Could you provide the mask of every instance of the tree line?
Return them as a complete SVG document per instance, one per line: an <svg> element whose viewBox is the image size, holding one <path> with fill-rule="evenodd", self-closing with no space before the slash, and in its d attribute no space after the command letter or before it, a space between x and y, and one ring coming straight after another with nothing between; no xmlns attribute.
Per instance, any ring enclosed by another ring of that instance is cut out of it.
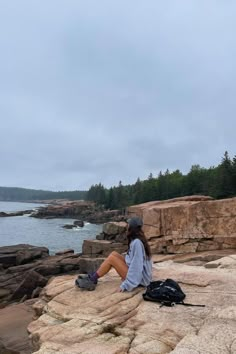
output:
<svg viewBox="0 0 236 354"><path fill-rule="evenodd" d="M110 188L106 188L100 183L91 186L88 191L62 191L56 192L21 188L7 187L0 187L0 201L28 201L56 199L83 200L93 201L107 209L121 209L130 205L142 203L155 200L162 200L191 195L207 195L217 199L226 198L236 196L236 155L231 159L226 150L218 166L208 168L200 167L200 165L193 165L188 173L184 174L178 169L172 172L167 169L165 172L160 171L159 175L154 177L151 172L147 179L143 180L138 179L134 184L124 186L120 180L118 186L114 186Z"/></svg>
<svg viewBox="0 0 236 354"><path fill-rule="evenodd" d="M205 168L198 165L193 165L187 174L183 174L178 169L172 172L167 169L165 172L161 172L155 177L151 172L146 180L141 181L139 177L133 185L123 185L120 180L119 185L107 189L100 183L91 186L87 193L87 200L91 200L109 209L121 209L127 206L155 200L162 200L191 195L206 195L218 199L226 198L236 196L236 155L231 159L227 151L226 151L219 165L215 167Z"/></svg>
<svg viewBox="0 0 236 354"><path fill-rule="evenodd" d="M64 191L58 192L39 190L30 189L14 187L0 187L0 201L35 201L55 199L62 199L77 200L86 199L87 193L87 191Z"/></svg>

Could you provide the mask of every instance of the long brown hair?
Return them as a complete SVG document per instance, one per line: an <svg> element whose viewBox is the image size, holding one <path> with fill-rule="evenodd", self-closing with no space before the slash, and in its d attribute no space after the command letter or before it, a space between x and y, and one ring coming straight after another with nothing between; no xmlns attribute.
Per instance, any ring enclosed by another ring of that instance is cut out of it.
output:
<svg viewBox="0 0 236 354"><path fill-rule="evenodd" d="M131 241L135 239L139 239L143 244L147 258L150 259L151 257L151 252L150 247L143 231L141 226L134 227L130 226L129 225L127 233L128 245L128 249L127 253L129 252L130 246Z"/></svg>

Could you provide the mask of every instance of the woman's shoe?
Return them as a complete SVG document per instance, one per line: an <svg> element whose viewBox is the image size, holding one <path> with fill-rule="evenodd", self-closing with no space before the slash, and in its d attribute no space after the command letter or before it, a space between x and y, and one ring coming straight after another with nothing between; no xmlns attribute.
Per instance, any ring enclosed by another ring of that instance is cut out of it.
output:
<svg viewBox="0 0 236 354"><path fill-rule="evenodd" d="M94 273L90 273L86 274L80 274L78 275L78 279L89 279L95 284L97 284L98 280L96 278L94 281L93 277Z"/></svg>
<svg viewBox="0 0 236 354"><path fill-rule="evenodd" d="M79 276L75 281L75 285L80 288L84 290L88 290L89 291L95 290L96 286L96 284L91 280L90 280L88 276L86 277L79 278L81 277Z"/></svg>

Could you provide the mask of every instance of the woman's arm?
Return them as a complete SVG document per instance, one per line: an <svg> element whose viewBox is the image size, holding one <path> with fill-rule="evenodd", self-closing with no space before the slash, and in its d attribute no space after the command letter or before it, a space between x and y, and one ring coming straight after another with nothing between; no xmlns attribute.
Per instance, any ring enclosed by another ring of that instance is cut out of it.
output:
<svg viewBox="0 0 236 354"><path fill-rule="evenodd" d="M132 290L140 284L142 279L143 266L144 262L144 248L142 242L138 239L136 239L132 242L132 246L130 250L130 264L128 270L128 272L126 278L122 283L120 287L123 290L130 291Z"/></svg>

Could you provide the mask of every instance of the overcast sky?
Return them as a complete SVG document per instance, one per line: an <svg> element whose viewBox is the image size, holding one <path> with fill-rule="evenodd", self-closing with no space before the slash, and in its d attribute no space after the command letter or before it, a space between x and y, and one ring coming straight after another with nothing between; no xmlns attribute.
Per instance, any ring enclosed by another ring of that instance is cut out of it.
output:
<svg viewBox="0 0 236 354"><path fill-rule="evenodd" d="M179 169L186 174L194 163L206 167L218 165L226 149L232 158L236 153L236 2L232 0L163 0L33 0L0 0L0 186L19 187L53 190L86 190L93 184L101 182L106 187L119 184L120 179L123 184L134 183L138 177L145 180L151 171L155 176L161 171Z"/></svg>

